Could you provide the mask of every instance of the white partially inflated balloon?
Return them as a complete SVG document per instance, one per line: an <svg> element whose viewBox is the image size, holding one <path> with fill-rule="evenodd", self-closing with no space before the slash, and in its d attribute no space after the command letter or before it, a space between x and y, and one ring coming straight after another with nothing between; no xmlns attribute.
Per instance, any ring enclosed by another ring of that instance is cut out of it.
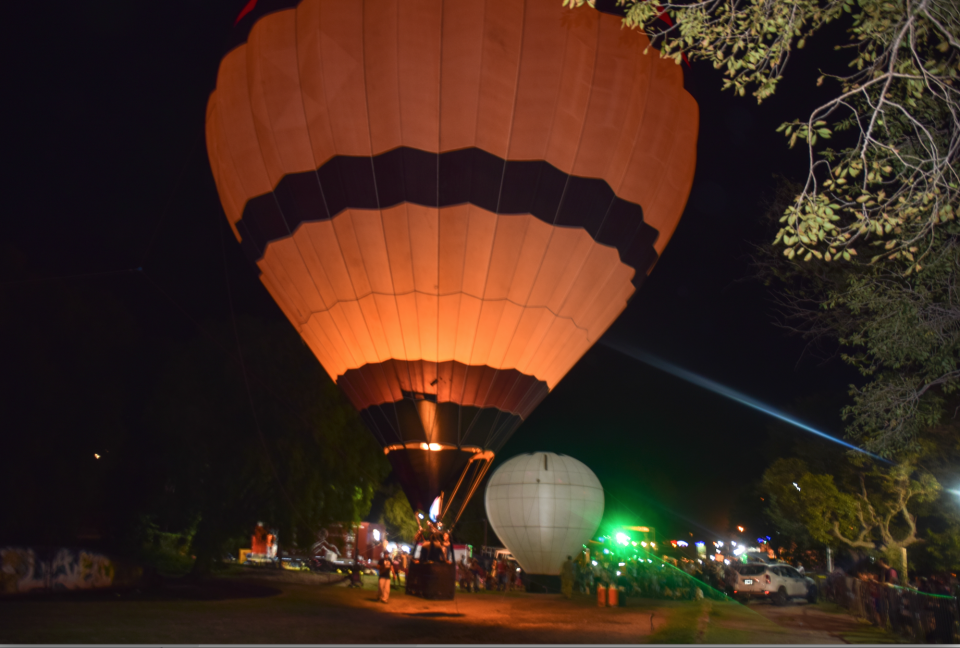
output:
<svg viewBox="0 0 960 648"><path fill-rule="evenodd" d="M538 452L517 456L507 461L494 472L487 486L485 500L488 519L497 535L527 573L557 575L566 556L577 554L596 531L602 518L604 507L603 489L595 474L583 463L570 457L547 452Z"/></svg>

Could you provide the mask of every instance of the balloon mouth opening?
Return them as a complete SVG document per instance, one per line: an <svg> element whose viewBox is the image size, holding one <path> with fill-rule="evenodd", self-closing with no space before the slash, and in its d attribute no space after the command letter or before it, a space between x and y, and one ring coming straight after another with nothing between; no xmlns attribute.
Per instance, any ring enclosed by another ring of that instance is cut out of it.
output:
<svg viewBox="0 0 960 648"><path fill-rule="evenodd" d="M468 453L475 454L483 452L483 448L476 446L458 446L453 444L418 442L410 442L403 444L395 444L384 447L384 454L386 455L393 451L404 450L419 450L431 452L437 452L451 450L457 450Z"/></svg>

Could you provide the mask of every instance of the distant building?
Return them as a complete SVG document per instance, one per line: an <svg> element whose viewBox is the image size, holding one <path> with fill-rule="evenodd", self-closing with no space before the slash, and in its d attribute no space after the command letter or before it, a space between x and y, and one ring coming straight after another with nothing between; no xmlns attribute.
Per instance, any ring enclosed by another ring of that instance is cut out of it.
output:
<svg viewBox="0 0 960 648"><path fill-rule="evenodd" d="M367 561L377 561L385 551L385 542L387 535L384 525L368 522L362 522L358 525L337 523L329 526L320 533L322 537L314 546L316 555L321 548L325 553L334 549L340 558L347 559L353 559L355 554Z"/></svg>

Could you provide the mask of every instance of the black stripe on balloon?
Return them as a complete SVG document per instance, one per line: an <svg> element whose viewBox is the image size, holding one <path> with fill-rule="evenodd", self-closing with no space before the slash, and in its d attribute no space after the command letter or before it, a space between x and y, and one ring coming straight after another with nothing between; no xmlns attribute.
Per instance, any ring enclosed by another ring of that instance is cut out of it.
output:
<svg viewBox="0 0 960 648"><path fill-rule="evenodd" d="M387 456L398 479L414 510L427 511L435 498L444 490L449 491L463 471L471 457L470 453L452 450L444 450L436 452L417 449L392 450Z"/></svg>
<svg viewBox="0 0 960 648"><path fill-rule="evenodd" d="M423 360L410 361L392 359L379 363L368 363L357 369L348 370L337 378L336 383L344 389L358 410L392 401L390 394L401 394L410 398L441 402L468 403L485 407L494 407L525 419L549 392L547 384L541 380L513 369L497 369L484 365L468 365L455 361L435 362Z"/></svg>
<svg viewBox="0 0 960 648"><path fill-rule="evenodd" d="M300 0L258 0L253 9L238 21L228 38L227 52L243 44L247 41L254 24L261 18L271 13L295 7L300 4ZM625 8L617 5L617 0L597 0L595 9L601 12L621 17L625 16ZM343 0L347 1L357 1L355 0Z"/></svg>
<svg viewBox="0 0 960 648"><path fill-rule="evenodd" d="M599 243L617 248L622 261L637 270L633 283L638 287L658 257L653 245L659 235L656 229L644 223L642 206L620 199L604 180L566 174L546 161L505 160L475 147L437 154L407 147L400 147L373 157L335 156L314 171L284 175L273 192L249 199L237 224L244 250L253 261L259 260L269 242L287 237L300 223L329 219L346 209L383 209L407 202L436 208L469 203L498 214L530 214L553 225L583 228Z"/></svg>
<svg viewBox="0 0 960 648"><path fill-rule="evenodd" d="M435 419L429 439L414 398L404 398L400 401L370 406L360 411L361 416L370 428L395 432L394 440L387 439L387 444L432 442L455 446L476 446L495 451L499 450L524 420L519 415L503 411L495 407L484 407L462 406L455 403L440 403L436 404ZM487 441L495 430L496 444L488 447ZM459 436L460 429L468 431L465 435Z"/></svg>

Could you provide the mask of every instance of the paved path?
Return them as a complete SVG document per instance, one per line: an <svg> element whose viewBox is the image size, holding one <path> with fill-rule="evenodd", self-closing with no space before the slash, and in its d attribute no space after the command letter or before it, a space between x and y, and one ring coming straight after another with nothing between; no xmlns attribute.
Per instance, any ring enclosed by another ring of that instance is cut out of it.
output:
<svg viewBox="0 0 960 648"><path fill-rule="evenodd" d="M895 636L875 628L868 623L843 612L828 612L816 605L810 605L804 601L792 602L785 606L777 606L761 601L750 603L749 608L789 631L792 635L803 638L804 643L830 644L851 643L892 643L897 641Z"/></svg>

